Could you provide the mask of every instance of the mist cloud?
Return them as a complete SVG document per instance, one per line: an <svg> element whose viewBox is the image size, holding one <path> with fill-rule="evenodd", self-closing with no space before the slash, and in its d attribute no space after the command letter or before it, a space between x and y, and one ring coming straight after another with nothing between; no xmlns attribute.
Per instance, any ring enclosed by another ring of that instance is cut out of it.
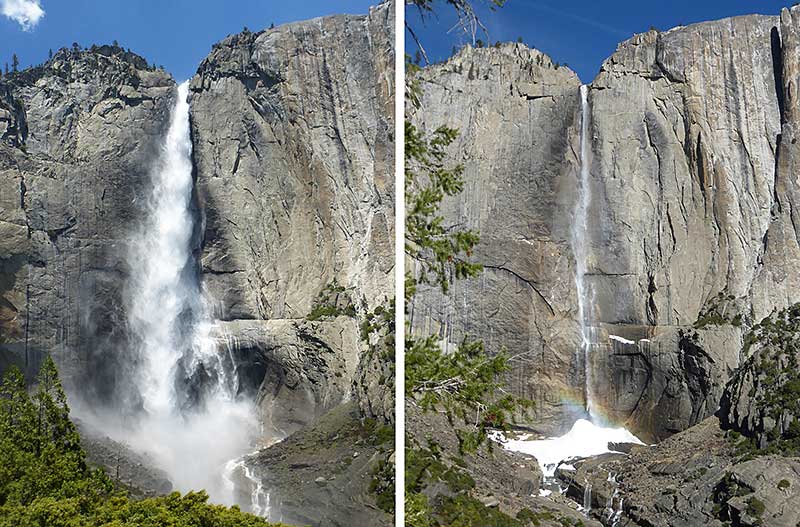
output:
<svg viewBox="0 0 800 527"><path fill-rule="evenodd" d="M45 15L45 11L42 8L39 0L0 0L0 9L3 15L12 20L20 24L23 31L31 31Z"/></svg>

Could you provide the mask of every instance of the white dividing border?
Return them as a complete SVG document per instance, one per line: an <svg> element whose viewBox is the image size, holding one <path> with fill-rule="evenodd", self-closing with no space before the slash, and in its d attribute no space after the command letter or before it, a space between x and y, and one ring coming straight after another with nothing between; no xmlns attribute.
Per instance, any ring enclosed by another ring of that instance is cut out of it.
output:
<svg viewBox="0 0 800 527"><path fill-rule="evenodd" d="M404 24L405 0L394 0L395 6L395 177L395 324L396 331L395 340L396 345L395 354L395 482L396 489L395 502L395 523L397 527L404 527L405 519L404 509L405 465L405 429L404 384L405 373L404 350L405 337L404 296L405 265L404 250L405 243L404 158L405 56L405 41Z"/></svg>

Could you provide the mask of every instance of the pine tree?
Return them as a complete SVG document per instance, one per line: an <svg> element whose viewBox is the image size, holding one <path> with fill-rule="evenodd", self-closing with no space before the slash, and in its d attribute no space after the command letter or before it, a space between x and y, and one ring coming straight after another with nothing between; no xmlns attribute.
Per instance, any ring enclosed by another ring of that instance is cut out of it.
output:
<svg viewBox="0 0 800 527"><path fill-rule="evenodd" d="M52 59L53 57L53 51L51 47L48 52L48 59Z"/></svg>
<svg viewBox="0 0 800 527"><path fill-rule="evenodd" d="M12 69L13 73L18 71L19 61L17 55L14 53L12 56Z"/></svg>

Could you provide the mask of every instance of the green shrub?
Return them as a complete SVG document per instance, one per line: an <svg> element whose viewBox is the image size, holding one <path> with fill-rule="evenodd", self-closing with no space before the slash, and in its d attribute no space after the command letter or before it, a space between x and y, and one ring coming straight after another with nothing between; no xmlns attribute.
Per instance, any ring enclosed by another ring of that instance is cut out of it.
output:
<svg viewBox="0 0 800 527"><path fill-rule="evenodd" d="M339 285L335 279L331 283L325 286L318 296L307 319L313 321L341 316L356 317L356 310L351 298L347 289Z"/></svg>
<svg viewBox="0 0 800 527"><path fill-rule="evenodd" d="M761 501L755 497L751 497L746 501L747 506L746 511L749 516L757 518L762 516L766 509L765 504Z"/></svg>

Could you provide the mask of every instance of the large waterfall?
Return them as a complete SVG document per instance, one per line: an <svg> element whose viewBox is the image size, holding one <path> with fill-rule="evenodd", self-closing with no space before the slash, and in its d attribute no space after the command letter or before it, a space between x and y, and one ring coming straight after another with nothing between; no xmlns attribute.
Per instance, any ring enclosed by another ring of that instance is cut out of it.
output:
<svg viewBox="0 0 800 527"><path fill-rule="evenodd" d="M238 382L232 356L221 352L212 334L214 327L210 305L203 293L192 251L195 225L192 209L193 182L187 81L179 86L168 132L151 174L152 191L147 204L148 218L133 240L130 258L132 271L129 328L135 343L135 380L141 399L141 412L132 429L124 430L122 439L135 449L151 456L157 466L166 471L178 491L206 488L214 501L230 502L232 498L223 478L225 463L244 454L250 447L256 428L255 413L251 401L237 397Z"/></svg>

